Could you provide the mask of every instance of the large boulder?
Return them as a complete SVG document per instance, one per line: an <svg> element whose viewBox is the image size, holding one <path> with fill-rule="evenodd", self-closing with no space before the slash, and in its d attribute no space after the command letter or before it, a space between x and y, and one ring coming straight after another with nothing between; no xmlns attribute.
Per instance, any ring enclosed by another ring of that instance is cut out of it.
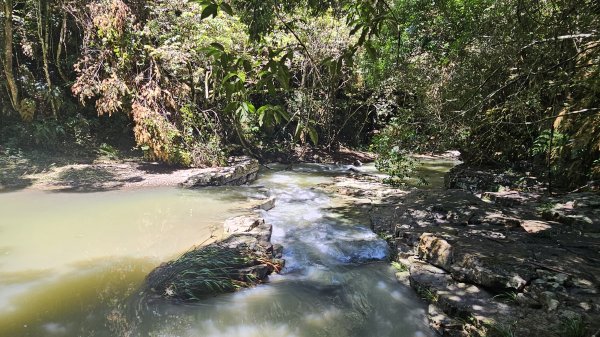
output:
<svg viewBox="0 0 600 337"><path fill-rule="evenodd" d="M217 170L213 170L199 173L190 177L180 185L183 187L190 188L212 186L235 185L243 185L256 179L259 168L259 162L255 159L243 156L245 157L233 157L228 164L230 166Z"/></svg>

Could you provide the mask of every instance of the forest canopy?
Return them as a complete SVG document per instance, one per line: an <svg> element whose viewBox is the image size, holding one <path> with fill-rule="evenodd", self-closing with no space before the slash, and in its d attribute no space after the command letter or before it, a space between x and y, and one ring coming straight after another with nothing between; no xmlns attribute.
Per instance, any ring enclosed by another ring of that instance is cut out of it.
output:
<svg viewBox="0 0 600 337"><path fill-rule="evenodd" d="M70 144L94 147L92 133L108 140L130 135L147 158L181 166L223 165L228 155L242 152L259 157L287 151L297 144L324 147L334 152L340 145L370 148L379 154L378 166L397 177L405 174L406 153L459 149L468 163L527 169L531 166L561 177L562 183L574 187L600 178L600 4L594 0L503 1L479 0L337 0L324 1L302 0L196 0L3 0L1 13L0 112L0 143L7 147L42 147L58 151Z"/></svg>

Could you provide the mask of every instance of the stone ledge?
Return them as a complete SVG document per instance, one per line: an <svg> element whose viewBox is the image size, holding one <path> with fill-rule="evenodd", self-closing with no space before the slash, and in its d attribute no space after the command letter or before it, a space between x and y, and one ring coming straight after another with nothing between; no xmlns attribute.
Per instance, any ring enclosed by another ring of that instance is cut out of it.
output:
<svg viewBox="0 0 600 337"><path fill-rule="evenodd" d="M229 162L229 166L218 170L213 170L206 172L202 172L198 174L191 176L181 184L182 187L189 188L194 188L210 186L239 185L243 185L256 179L259 168L259 162L255 159L243 156L245 157L239 157L231 158Z"/></svg>

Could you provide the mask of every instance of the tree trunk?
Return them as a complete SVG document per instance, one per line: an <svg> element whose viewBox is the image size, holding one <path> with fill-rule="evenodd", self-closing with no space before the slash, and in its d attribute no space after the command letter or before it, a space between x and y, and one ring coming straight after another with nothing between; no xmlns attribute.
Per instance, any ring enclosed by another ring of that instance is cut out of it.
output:
<svg viewBox="0 0 600 337"><path fill-rule="evenodd" d="M19 89L14 76L13 67L13 0L4 0L4 43L5 41L4 50L4 63L3 61L4 74L6 78L6 82L10 96L11 103L15 111L19 113L24 120L28 119L22 108L19 92Z"/></svg>
<svg viewBox="0 0 600 337"><path fill-rule="evenodd" d="M68 83L70 82L68 77L64 72L61 65L62 61L61 58L63 51L63 45L65 45L65 53L66 51L66 46L65 44L67 28L67 12L63 12L62 24L59 36L59 40L56 51L56 65L59 74L64 83Z"/></svg>
<svg viewBox="0 0 600 337"><path fill-rule="evenodd" d="M49 4L48 0L38 0L38 7L37 19L38 25L38 35L42 51L43 65L44 72L47 85L52 113L55 118L57 117L57 103L54 97L53 86L49 70L48 54L49 38Z"/></svg>

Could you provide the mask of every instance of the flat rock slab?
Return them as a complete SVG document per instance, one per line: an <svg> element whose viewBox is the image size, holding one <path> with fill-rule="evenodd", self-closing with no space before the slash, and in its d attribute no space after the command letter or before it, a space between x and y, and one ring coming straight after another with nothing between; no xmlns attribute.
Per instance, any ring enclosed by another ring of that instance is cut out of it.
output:
<svg viewBox="0 0 600 337"><path fill-rule="evenodd" d="M198 174L191 176L181 184L182 187L189 188L194 188L210 186L239 185L243 185L256 179L259 168L259 162L255 159L248 157L235 157L230 160L229 166L221 169L198 173Z"/></svg>

